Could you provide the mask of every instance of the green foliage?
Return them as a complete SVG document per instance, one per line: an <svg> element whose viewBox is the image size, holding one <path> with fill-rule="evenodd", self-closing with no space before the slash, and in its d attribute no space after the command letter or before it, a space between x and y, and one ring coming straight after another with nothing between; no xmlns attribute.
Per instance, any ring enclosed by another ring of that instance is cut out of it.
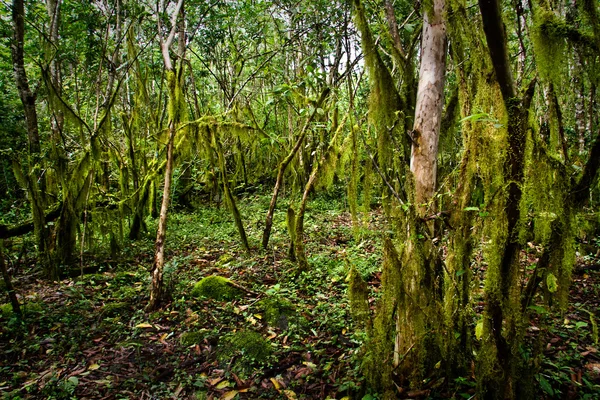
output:
<svg viewBox="0 0 600 400"><path fill-rule="evenodd" d="M241 295L241 291L237 288L231 285L229 279L219 276L212 275L204 278L195 284L190 294L195 297L203 297L213 299L219 301L226 301L236 299Z"/></svg>

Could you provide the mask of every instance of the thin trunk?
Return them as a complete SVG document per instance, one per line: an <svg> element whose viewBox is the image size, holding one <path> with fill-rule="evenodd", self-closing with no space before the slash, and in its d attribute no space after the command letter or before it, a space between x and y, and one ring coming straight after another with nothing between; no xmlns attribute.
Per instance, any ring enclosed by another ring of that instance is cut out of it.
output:
<svg viewBox="0 0 600 400"><path fill-rule="evenodd" d="M155 254L152 273L152 284L150 294L150 301L148 307L151 310L158 309L163 296L163 280L164 258L165 243L167 226L167 221L170 198L173 167L173 159L174 137L176 132L175 125L175 121L171 121L169 128L169 139L167 145L167 162L165 170L165 179L159 221L157 232L157 236L155 244Z"/></svg>
<svg viewBox="0 0 600 400"><path fill-rule="evenodd" d="M12 8L13 34L13 41L11 45L11 50L13 66L13 70L18 92L23 105L28 137L28 146L29 154L34 156L33 162L35 163L40 152L40 141L38 129L36 106L36 96L30 89L27 75L24 64L24 0L14 0Z"/></svg>
<svg viewBox="0 0 600 400"><path fill-rule="evenodd" d="M172 26L169 35L165 41L161 36L160 45L167 78L167 85L169 93L169 130L167 142L166 161L163 195L155 245L155 254L152 272L152 281L148 310L155 310L159 308L164 297L163 286L164 257L168 212L171 190L171 184L174 162L174 141L181 115L181 75L184 68L183 57L185 48L178 50L183 52L179 54L180 66L175 72L169 53L170 46L178 29L180 37L179 43L181 43L181 36L185 36L184 23L183 0L179 0L171 19ZM161 31L160 18L159 20L159 32ZM177 23L179 16L181 22Z"/></svg>
<svg viewBox="0 0 600 400"><path fill-rule="evenodd" d="M3 245L0 241L0 268L8 295L10 303L12 307L13 311L16 315L20 315L21 311L18 299L13 285L12 284L11 278L4 260Z"/></svg>

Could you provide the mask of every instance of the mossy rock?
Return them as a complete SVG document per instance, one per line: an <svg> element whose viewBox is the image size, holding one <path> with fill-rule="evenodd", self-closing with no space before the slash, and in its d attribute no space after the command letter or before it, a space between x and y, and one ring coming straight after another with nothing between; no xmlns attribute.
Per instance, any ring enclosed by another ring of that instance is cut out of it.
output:
<svg viewBox="0 0 600 400"><path fill-rule="evenodd" d="M220 345L219 358L221 362L229 362L235 355L242 355L236 359L233 369L243 373L250 373L253 365L262 365L268 362L273 353L273 349L271 343L264 338L260 333L248 330L241 330L225 337Z"/></svg>
<svg viewBox="0 0 600 400"><path fill-rule="evenodd" d="M259 301L258 306L263 314L263 319L270 327L278 327L285 331L288 327L289 320L295 313L294 305L288 301L274 297L270 297Z"/></svg>
<svg viewBox="0 0 600 400"><path fill-rule="evenodd" d="M37 302L33 302L20 305L22 314L26 314L39 313L43 311L43 307L41 303ZM11 303L0 304L0 315L5 318L10 318L14 315Z"/></svg>
<svg viewBox="0 0 600 400"><path fill-rule="evenodd" d="M202 297L209 298L220 301L232 300L241 296L241 291L237 288L231 285L229 279L219 276L212 275L204 278L194 285L191 294L194 297Z"/></svg>
<svg viewBox="0 0 600 400"><path fill-rule="evenodd" d="M180 337L180 341L181 345L186 347L190 346L195 345L203 341L206 336L205 331L190 331L188 332L184 332Z"/></svg>
<svg viewBox="0 0 600 400"><path fill-rule="evenodd" d="M115 303L109 303L104 306L102 310L102 316L107 317L115 317L120 315L129 308L129 304L124 302L117 302Z"/></svg>

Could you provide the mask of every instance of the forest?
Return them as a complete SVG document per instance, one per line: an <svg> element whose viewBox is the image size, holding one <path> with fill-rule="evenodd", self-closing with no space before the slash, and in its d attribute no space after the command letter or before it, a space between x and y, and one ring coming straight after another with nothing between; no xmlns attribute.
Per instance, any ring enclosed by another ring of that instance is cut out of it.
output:
<svg viewBox="0 0 600 400"><path fill-rule="evenodd" d="M598 321L600 314L600 120L600 2L591 0L5 0L0 3L0 271L0 393L4 399L597 399L600 392Z"/></svg>

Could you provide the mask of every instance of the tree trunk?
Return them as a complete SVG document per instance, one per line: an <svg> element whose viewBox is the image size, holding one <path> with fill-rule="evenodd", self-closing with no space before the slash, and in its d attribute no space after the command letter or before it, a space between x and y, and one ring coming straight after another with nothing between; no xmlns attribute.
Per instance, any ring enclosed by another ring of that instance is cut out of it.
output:
<svg viewBox="0 0 600 400"><path fill-rule="evenodd" d="M421 61L413 133L414 141L412 145L410 168L415 178L415 202L420 215L424 216L427 211L434 207L427 205L432 199L436 186L438 143L444 103L444 91L446 63L446 28L443 16L445 0L434 0L433 5L433 15L429 15L428 9L424 16L421 52Z"/></svg>
<svg viewBox="0 0 600 400"><path fill-rule="evenodd" d="M155 247L155 254L152 272L152 282L148 310L155 310L160 307L163 296L163 283L164 255L167 225L167 221L174 161L174 141L181 115L181 76L184 69L183 56L184 48L179 47L179 53L180 67L175 72L169 53L169 49L178 28L180 37L185 35L184 26L183 0L179 0L173 13L171 20L172 25L169 35L166 40L161 39L160 45L167 77L167 83L169 94L169 129L166 153L167 160L165 170L164 186ZM181 24L176 23L181 13ZM162 30L159 21L159 32Z"/></svg>
<svg viewBox="0 0 600 400"><path fill-rule="evenodd" d="M21 311L18 299L13 285L12 284L11 278L4 260L3 245L0 240L0 271L3 277L8 295L14 314L19 315L21 314Z"/></svg>
<svg viewBox="0 0 600 400"><path fill-rule="evenodd" d="M169 128L169 139L167 145L167 162L165 170L165 179L159 221L155 246L155 254L152 272L152 284L150 294L150 301L148 307L151 311L158 308L162 299L163 293L163 281L164 255L167 224L168 211L170 199L172 174L173 172L173 159L174 137L176 132L175 125L175 121L171 121Z"/></svg>

